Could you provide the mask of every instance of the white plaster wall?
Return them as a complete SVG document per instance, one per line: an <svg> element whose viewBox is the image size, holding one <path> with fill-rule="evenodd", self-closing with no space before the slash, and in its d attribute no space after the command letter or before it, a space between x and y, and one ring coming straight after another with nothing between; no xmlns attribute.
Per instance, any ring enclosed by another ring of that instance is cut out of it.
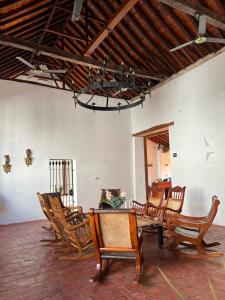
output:
<svg viewBox="0 0 225 300"><path fill-rule="evenodd" d="M97 207L100 196L101 188L119 188L128 193L128 198L132 197L132 148L130 111L123 111L119 114L115 112L98 112L94 115L92 111L80 108L74 109L71 92L62 91L38 86L7 81L0 81L0 204L0 224L12 223L43 218L37 198L36 192L49 192L49 181L48 158L71 158L76 160L77 170L77 192L78 204L82 205L87 212L90 207ZM11 173L5 174L2 168L5 153L10 155L12 167ZM25 149L31 148L33 155L33 166L27 167L24 163ZM92 176L100 178L93 181Z"/></svg>
<svg viewBox="0 0 225 300"><path fill-rule="evenodd" d="M178 185L187 187L184 205L184 213L196 215L201 215L206 214L211 204L211 198L215 193L220 198L221 202L216 219L216 223L225 225L225 156L224 152L225 146L225 52L218 56L153 91L151 99L146 100L143 109L138 107L132 110L132 132L135 133L163 123L174 121L176 125L169 127L171 156L173 152L177 152L177 158L171 157L172 168L172 179L173 185ZM206 146L203 138L205 135L211 142L211 146ZM206 152L216 152L210 156L206 163Z"/></svg>

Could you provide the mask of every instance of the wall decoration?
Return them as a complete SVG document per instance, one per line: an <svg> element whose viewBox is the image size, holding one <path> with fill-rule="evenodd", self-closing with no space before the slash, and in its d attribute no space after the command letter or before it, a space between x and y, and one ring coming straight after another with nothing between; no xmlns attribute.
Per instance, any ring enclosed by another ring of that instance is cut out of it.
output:
<svg viewBox="0 0 225 300"><path fill-rule="evenodd" d="M30 149L27 149L26 152L26 157L24 158L25 162L26 165L29 166L33 163L32 162L33 158L31 157L32 153Z"/></svg>
<svg viewBox="0 0 225 300"><path fill-rule="evenodd" d="M2 164L3 168L3 169L6 174L10 172L11 170L10 158L9 155L5 155L4 158L5 156L5 162L3 166Z"/></svg>

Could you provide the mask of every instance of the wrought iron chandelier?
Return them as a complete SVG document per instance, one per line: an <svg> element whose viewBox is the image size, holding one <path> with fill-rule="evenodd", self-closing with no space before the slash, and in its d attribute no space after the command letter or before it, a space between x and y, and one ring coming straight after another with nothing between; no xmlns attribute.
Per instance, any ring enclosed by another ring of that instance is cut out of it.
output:
<svg viewBox="0 0 225 300"><path fill-rule="evenodd" d="M147 94L150 94L150 80L144 85L138 84L136 79L137 75L130 68L130 72L125 72L122 64L116 76L112 75L109 71L106 71L106 64L104 61L102 68L97 71L89 69L88 80L87 86L76 91L74 90L74 95L73 95L75 107L79 105L85 108L95 111L119 111L131 108L139 105L143 105ZM125 92L129 92L139 96L133 97L131 100L127 97L122 97L126 99L118 98L116 96ZM100 91L106 96L101 96L100 100L99 96ZM89 98L85 97L86 98L82 97L83 93L89 96ZM106 78L113 78L110 80L106 80Z"/></svg>

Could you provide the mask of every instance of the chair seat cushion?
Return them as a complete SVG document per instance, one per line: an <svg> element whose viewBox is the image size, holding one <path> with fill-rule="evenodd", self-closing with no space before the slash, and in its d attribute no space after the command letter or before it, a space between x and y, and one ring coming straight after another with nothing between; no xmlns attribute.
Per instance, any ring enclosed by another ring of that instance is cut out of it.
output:
<svg viewBox="0 0 225 300"><path fill-rule="evenodd" d="M199 232L198 231L190 230L189 229L177 226L174 230L174 232L175 232L184 236L186 236L192 238L197 238L199 234Z"/></svg>

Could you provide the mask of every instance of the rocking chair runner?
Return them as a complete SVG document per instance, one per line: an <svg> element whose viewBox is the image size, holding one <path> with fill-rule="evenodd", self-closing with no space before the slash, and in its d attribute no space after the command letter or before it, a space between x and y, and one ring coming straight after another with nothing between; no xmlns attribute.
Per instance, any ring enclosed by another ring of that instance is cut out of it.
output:
<svg viewBox="0 0 225 300"><path fill-rule="evenodd" d="M90 222L91 230L96 250L97 267L98 271L96 275L89 280L94 281L100 281L105 274L108 268L109 260L114 259L127 259L136 261L136 273L135 284L139 281L142 270L142 235L138 235L136 216L136 209L98 210L90 209Z"/></svg>
<svg viewBox="0 0 225 300"><path fill-rule="evenodd" d="M59 223L67 239L68 245L68 251L67 255L63 255L58 259L65 260L72 260L83 259L95 256L94 248L89 225L89 220L85 214L78 211L77 212L73 212L65 216L64 212L59 202L57 197L53 196L50 196L51 204L53 212ZM75 253L77 254L78 251L78 255L72 255Z"/></svg>
<svg viewBox="0 0 225 300"><path fill-rule="evenodd" d="M182 252L186 255L190 257L203 258L215 256L220 256L224 254L220 252L211 252L207 254L204 248L220 245L220 243L216 242L207 244L204 240L204 237L212 223L217 213L218 207L220 202L215 195L212 199L212 203L211 208L207 216L203 217L194 217L182 215L179 215L179 217L171 218L167 221L168 234L169 238L169 250L175 250L178 245L181 244L185 246L191 247L194 245L200 254L198 255Z"/></svg>

